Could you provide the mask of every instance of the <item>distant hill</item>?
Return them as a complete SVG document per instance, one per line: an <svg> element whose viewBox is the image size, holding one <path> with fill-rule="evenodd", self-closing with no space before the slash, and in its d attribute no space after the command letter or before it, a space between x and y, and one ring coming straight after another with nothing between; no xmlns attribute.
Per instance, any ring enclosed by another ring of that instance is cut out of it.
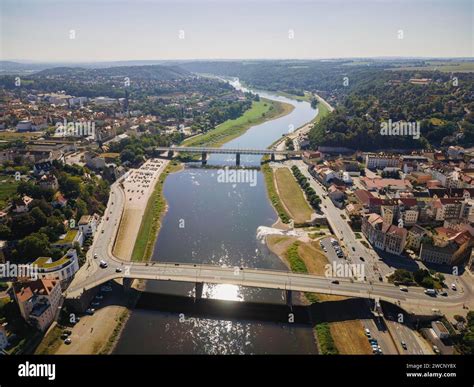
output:
<svg viewBox="0 0 474 387"><path fill-rule="evenodd" d="M13 74L26 74L31 73L42 70L48 67L48 64L30 63L22 63L11 61L0 61L0 75Z"/></svg>
<svg viewBox="0 0 474 387"><path fill-rule="evenodd" d="M148 65L142 66L121 66L105 68L92 69L77 67L57 67L45 69L34 74L34 77L65 77L78 79L83 78L106 77L104 78L117 77L128 77L132 79L155 80L171 80L189 77L189 76L193 75L188 71L176 66Z"/></svg>

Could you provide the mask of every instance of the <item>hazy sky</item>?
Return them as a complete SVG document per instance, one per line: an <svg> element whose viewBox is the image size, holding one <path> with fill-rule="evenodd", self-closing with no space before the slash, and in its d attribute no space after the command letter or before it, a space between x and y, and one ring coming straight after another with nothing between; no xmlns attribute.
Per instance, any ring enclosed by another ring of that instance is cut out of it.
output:
<svg viewBox="0 0 474 387"><path fill-rule="evenodd" d="M0 56L2 60L27 59L42 61L83 61L161 59L304 58L325 58L391 56L472 57L474 53L474 0L382 0L364 1L348 0L318 1L284 1L272 0L234 1L230 0L212 1L187 0L177 1L143 0L0 0L0 29L1 35ZM399 30L403 30L403 38L399 39Z"/></svg>

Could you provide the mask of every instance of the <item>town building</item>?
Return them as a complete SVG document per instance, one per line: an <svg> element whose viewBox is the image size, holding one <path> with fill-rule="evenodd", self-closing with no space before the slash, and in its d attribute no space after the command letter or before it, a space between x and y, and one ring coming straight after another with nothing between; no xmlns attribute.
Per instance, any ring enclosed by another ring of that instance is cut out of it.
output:
<svg viewBox="0 0 474 387"><path fill-rule="evenodd" d="M33 263L33 267L36 267L38 272L38 277L44 279L60 281L63 285L75 275L79 268L77 253L75 249L70 249L63 257L58 260L54 261L49 257L40 257Z"/></svg>
<svg viewBox="0 0 474 387"><path fill-rule="evenodd" d="M61 301L62 296L61 291L60 282L55 280L43 279L38 279L34 281L24 282L18 282L14 284L14 298L18 305L22 317L31 325L43 332L49 327L56 317Z"/></svg>
<svg viewBox="0 0 474 387"><path fill-rule="evenodd" d="M80 231L86 238L94 236L95 233L97 229L98 219L99 221L99 216L95 214L93 215L84 215L80 218L78 226Z"/></svg>

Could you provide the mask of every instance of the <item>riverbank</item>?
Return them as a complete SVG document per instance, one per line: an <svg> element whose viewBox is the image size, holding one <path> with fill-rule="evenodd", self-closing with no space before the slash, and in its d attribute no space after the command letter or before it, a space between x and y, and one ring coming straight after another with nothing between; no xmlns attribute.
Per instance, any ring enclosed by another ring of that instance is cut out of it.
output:
<svg viewBox="0 0 474 387"><path fill-rule="evenodd" d="M245 112L242 116L236 119L226 121L218 126L214 129L202 134L183 141L182 146L206 146L219 147L232 140L239 137L252 127L260 124L264 122L279 118L292 112L295 107L290 104L272 100L261 98L260 101L253 101L252 107Z"/></svg>
<svg viewBox="0 0 474 387"><path fill-rule="evenodd" d="M131 169L127 177L122 184L125 197L123 212L120 220L119 227L113 248L114 255L124 261L134 260L133 255L135 244L143 232L142 227L144 220L148 220L149 216L151 198L155 196L156 187L165 171L167 170L169 161L160 159L148 159L139 169Z"/></svg>
<svg viewBox="0 0 474 387"><path fill-rule="evenodd" d="M167 204L163 196L163 187L166 177L171 173L177 172L183 169L185 167L180 163L174 161L169 163L163 172L161 173L153 191L148 201L140 226L131 257L131 260L137 262L143 262L149 260L153 251L154 242L160 230L162 218L166 212Z"/></svg>
<svg viewBox="0 0 474 387"><path fill-rule="evenodd" d="M371 349L364 334L364 328L361 322L355 318L355 311L345 310L345 306L337 302L346 299L346 297L309 293L305 293L302 301L306 303L313 303L318 302L323 303L323 312L327 309L327 314L335 321L327 322L323 318L314 325L313 334L321 354L372 354ZM308 241L308 238L276 235L267 235L266 240L267 247L282 260L288 266L291 271L299 273L308 273L318 275L325 275L326 265L330 263L319 245L319 241L322 237Z"/></svg>
<svg viewBox="0 0 474 387"><path fill-rule="evenodd" d="M275 183L277 194L280 198L282 203L286 210L293 220L295 224L301 224L310 222L314 212L307 202L302 190L296 181L291 171L286 167L282 167L280 168L276 168L274 172L275 179Z"/></svg>

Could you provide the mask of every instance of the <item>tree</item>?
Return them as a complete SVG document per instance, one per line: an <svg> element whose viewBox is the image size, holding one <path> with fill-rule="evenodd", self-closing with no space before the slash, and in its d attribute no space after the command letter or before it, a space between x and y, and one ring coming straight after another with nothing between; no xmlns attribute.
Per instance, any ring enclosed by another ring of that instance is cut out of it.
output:
<svg viewBox="0 0 474 387"><path fill-rule="evenodd" d="M11 237L11 228L4 224L0 224L0 239L5 240L9 240Z"/></svg>
<svg viewBox="0 0 474 387"><path fill-rule="evenodd" d="M77 198L80 193L81 179L80 177L73 176L71 177L64 173L65 174L62 174L59 180L59 184L61 192L68 198Z"/></svg>
<svg viewBox="0 0 474 387"><path fill-rule="evenodd" d="M24 238L19 242L17 247L18 259L23 262L29 262L41 256L49 256L50 254L48 237L44 234L40 233L34 233Z"/></svg>
<svg viewBox="0 0 474 387"><path fill-rule="evenodd" d="M47 223L48 219L47 217L39 207L35 207L30 211L30 215L34 218L35 222L35 227L38 228L45 226Z"/></svg>

